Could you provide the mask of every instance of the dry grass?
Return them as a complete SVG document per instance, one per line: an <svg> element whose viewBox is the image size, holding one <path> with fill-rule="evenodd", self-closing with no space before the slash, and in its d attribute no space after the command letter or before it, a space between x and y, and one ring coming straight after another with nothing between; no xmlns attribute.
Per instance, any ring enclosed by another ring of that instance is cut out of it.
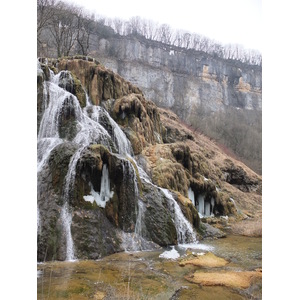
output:
<svg viewBox="0 0 300 300"><path fill-rule="evenodd" d="M233 234L234 233L235 234L247 236L256 237L261 237L262 235L262 220L260 219L257 219L253 220L246 220L239 223L234 224L231 226Z"/></svg>

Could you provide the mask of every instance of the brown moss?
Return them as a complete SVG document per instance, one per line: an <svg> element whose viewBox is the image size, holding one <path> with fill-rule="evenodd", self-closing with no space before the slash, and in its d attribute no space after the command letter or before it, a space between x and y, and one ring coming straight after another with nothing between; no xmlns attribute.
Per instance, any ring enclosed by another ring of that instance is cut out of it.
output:
<svg viewBox="0 0 300 300"><path fill-rule="evenodd" d="M232 233L240 235L257 237L261 237L262 235L262 220L260 219L256 219L252 220L245 220L237 223L231 224L231 227Z"/></svg>
<svg viewBox="0 0 300 300"><path fill-rule="evenodd" d="M63 58L58 61L58 70L69 70L76 75L90 95L91 100L94 105L99 105L103 101L114 98L116 99L134 92L137 93L141 93L141 91L136 87L122 78L118 75L102 66L98 63L90 60L83 59L80 57L72 57L68 58Z"/></svg>
<svg viewBox="0 0 300 300"><path fill-rule="evenodd" d="M204 272L196 272L193 274L184 278L190 282L200 284L204 286L225 286L233 288L240 288L245 289L249 287L254 279L263 277L261 271L246 271L244 272L208 272L210 273Z"/></svg>
<svg viewBox="0 0 300 300"><path fill-rule="evenodd" d="M179 266L184 266L188 264L200 267L213 268L218 267L222 267L228 264L229 262L222 258L218 257L212 253L210 252L207 253L203 255L199 255L196 258L192 256L193 257L190 256L186 259L182 260L179 264L181 265Z"/></svg>
<svg viewBox="0 0 300 300"><path fill-rule="evenodd" d="M181 164L172 162L172 161L166 159L162 159L153 170L153 181L158 185L164 188L165 188L177 191L183 194L187 194L188 186L188 182L185 171L184 170Z"/></svg>

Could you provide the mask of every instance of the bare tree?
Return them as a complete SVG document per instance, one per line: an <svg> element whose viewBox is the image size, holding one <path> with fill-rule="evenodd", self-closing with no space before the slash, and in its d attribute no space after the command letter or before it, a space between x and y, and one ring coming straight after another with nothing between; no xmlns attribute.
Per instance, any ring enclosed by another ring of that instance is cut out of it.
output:
<svg viewBox="0 0 300 300"><path fill-rule="evenodd" d="M60 57L63 55L68 56L72 48L74 47L77 36L78 26L77 24L78 20L77 16L78 14L78 8L68 5L64 3L61 3L61 6L55 8L56 13L53 16L50 22L49 27L50 32L53 38L53 41L57 52L57 56Z"/></svg>
<svg viewBox="0 0 300 300"><path fill-rule="evenodd" d="M76 50L86 56L92 43L95 47L100 38L108 38L115 34L124 35L139 35L151 40L155 40L164 43L198 51L203 51L211 55L227 59L239 60L248 64L261 65L262 61L261 54L255 50L245 50L241 45L231 44L224 46L204 36L197 34L181 30L174 31L169 25L165 24L160 25L150 20L144 20L137 16L126 21L116 18L117 19L104 18L96 20L94 16L89 15L80 8L70 5L58 0L37 0L37 10L38 14L37 23L37 33L38 47L41 49L49 44L51 49L55 48L58 56L67 55Z"/></svg>
<svg viewBox="0 0 300 300"><path fill-rule="evenodd" d="M191 41L191 34L187 32L186 31L183 35L183 47L184 47L188 49L190 45Z"/></svg>
<svg viewBox="0 0 300 300"><path fill-rule="evenodd" d="M83 11L79 11L77 18L78 18L77 23L78 28L77 29L77 35L76 39L78 46L79 53L83 55L87 55L90 45L90 39L91 35L94 31L95 27L95 17L92 15L85 14Z"/></svg>
<svg viewBox="0 0 300 300"><path fill-rule="evenodd" d="M162 24L158 29L158 35L159 41L160 41L167 44L171 44L172 34L173 34L170 26L166 24Z"/></svg>
<svg viewBox="0 0 300 300"><path fill-rule="evenodd" d="M142 33L141 29L142 27L142 22L140 17L137 16L135 17L130 18L129 23L129 28L130 34L139 35L143 34Z"/></svg>
<svg viewBox="0 0 300 300"><path fill-rule="evenodd" d="M124 21L118 18L116 18L112 20L113 28L117 34L121 34L119 35L123 34L124 30L123 28L124 26Z"/></svg>
<svg viewBox="0 0 300 300"><path fill-rule="evenodd" d="M37 0L37 41L41 43L40 37L41 33L49 24L49 23L52 19L56 11L53 8L56 6L57 2L56 0Z"/></svg>

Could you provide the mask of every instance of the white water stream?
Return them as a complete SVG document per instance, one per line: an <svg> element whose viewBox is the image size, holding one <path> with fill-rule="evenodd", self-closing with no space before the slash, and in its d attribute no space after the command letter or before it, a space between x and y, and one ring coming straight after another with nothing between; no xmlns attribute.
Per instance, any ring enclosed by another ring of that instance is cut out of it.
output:
<svg viewBox="0 0 300 300"><path fill-rule="evenodd" d="M71 228L72 220L72 210L69 204L70 196L72 192L76 174L76 166L84 150L91 144L103 144L112 152L111 141L112 141L118 153L111 153L122 160L123 172L123 177L134 183L134 189L136 208L136 220L134 236L140 240L132 247L141 249L140 245L142 240L143 217L145 210L144 204L138 198L139 193L137 181L137 175L132 160L138 169L141 178L163 192L169 202L170 207L174 213L174 222L176 227L179 243L196 243L197 239L195 234L191 225L184 216L179 206L169 191L154 185L144 171L133 158L133 153L131 145L126 136L117 123L113 120L105 109L101 107L92 105L86 93L86 107L82 109L78 100L75 96L64 89L66 86L66 81L61 82L61 76L64 78L72 76L66 71L62 71L56 75L50 70L50 80L43 83L43 106L44 112L40 124L37 141L37 173L41 172L47 163L52 151L61 144L67 142L78 147L70 159L68 170L64 180L63 196L63 203L61 211L61 220L63 225L66 242L66 260L72 261L76 258ZM95 201L99 206L104 207L106 203L112 196L107 165L103 165L99 194L94 189L91 185L91 195L84 196L86 201ZM72 140L67 140L60 137L59 131L60 119L64 109L66 106L71 108L75 123L75 134ZM108 131L100 123L107 120L111 129L111 137ZM38 73L43 72L38 63ZM126 237L124 242L128 242L128 237Z"/></svg>
<svg viewBox="0 0 300 300"><path fill-rule="evenodd" d="M193 243L197 243L197 237L190 222L186 219L181 210L178 204L174 198L173 197L169 190L162 188L157 186L152 183L149 177L146 173L142 168L138 166L138 167L140 178L144 180L156 188L161 190L169 201L169 204L174 211L174 221L177 233L177 239L179 244Z"/></svg>

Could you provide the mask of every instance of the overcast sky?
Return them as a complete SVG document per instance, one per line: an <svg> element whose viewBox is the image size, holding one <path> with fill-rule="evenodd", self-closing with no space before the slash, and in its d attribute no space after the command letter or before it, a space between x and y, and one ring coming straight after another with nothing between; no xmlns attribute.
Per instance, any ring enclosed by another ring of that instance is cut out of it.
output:
<svg viewBox="0 0 300 300"><path fill-rule="evenodd" d="M133 16L138 16L155 21L161 24L165 23L170 25L174 29L183 29L193 33L198 33L225 44L229 43L242 45L246 48L255 49L262 51L262 0L185 0L181 1L173 0L153 0L149 1L133 0L115 0L111 1L107 0L67 0L67 2L71 2L84 7L100 15L113 18L116 17L126 20Z"/></svg>

